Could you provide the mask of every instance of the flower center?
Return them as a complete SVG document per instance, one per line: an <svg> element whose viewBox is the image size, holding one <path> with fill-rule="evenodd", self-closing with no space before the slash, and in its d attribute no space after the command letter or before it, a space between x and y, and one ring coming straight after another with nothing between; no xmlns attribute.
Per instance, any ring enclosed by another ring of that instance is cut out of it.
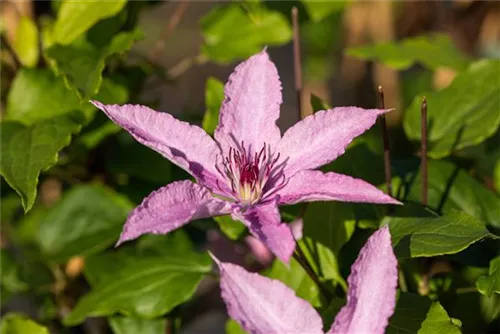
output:
<svg viewBox="0 0 500 334"><path fill-rule="evenodd" d="M242 141L240 149L230 148L229 153L221 162L216 164L217 169L221 175L227 182L231 189L231 196L238 202L244 205L251 205L273 194L284 186L285 180L282 172L283 166L277 164L280 156L279 152L275 157L269 146L265 144L260 151L252 156L245 148Z"/></svg>

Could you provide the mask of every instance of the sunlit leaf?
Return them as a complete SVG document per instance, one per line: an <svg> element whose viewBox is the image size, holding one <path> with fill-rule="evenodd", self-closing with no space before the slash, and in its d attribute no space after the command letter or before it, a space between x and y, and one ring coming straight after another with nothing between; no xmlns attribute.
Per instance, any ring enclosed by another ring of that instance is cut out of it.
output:
<svg viewBox="0 0 500 334"><path fill-rule="evenodd" d="M100 20L117 14L125 5L127 1L123 0L114 0L110 1L64 1L61 5L59 9L53 32L54 41L60 44L66 45L69 44Z"/></svg>
<svg viewBox="0 0 500 334"><path fill-rule="evenodd" d="M290 41L292 35L290 26L286 18L279 12L267 9L260 5L244 7L241 3L232 3L231 4L221 5L214 8L206 15L201 20L202 31L204 42L202 49L202 53L207 56L210 60L221 63L227 63L235 60L242 59L259 52L266 46L282 45ZM237 22L237 28L233 25Z"/></svg>
<svg viewBox="0 0 500 334"><path fill-rule="evenodd" d="M231 218L230 214L222 216L214 217L214 219L217 223L220 229L228 238L232 240L236 240L243 236L246 230L246 228L244 224Z"/></svg>
<svg viewBox="0 0 500 334"><path fill-rule="evenodd" d="M430 308L426 318L422 323L421 327L418 332L418 334L432 334L436 333L449 334L460 334L461 332L460 328L461 324L457 319L453 319L449 317L446 311L438 302L434 302Z"/></svg>
<svg viewBox="0 0 500 334"><path fill-rule="evenodd" d="M65 87L63 80L54 76L50 70L46 69L23 69L18 72L13 82L7 97L7 104L5 114L5 120L14 120L29 125L39 121L70 113L76 109L82 109L86 110L92 106L87 102L80 104L79 98L75 94Z"/></svg>
<svg viewBox="0 0 500 334"><path fill-rule="evenodd" d="M74 90L84 100L85 100L97 93L102 81L102 73L104 69L106 59L113 54L119 54L124 52L130 48L134 42L142 37L140 30L135 30L131 32L122 32L114 36L106 46L98 47L85 40L80 40L72 44L64 46L55 44L46 51L53 62L57 74L62 75L68 87Z"/></svg>
<svg viewBox="0 0 500 334"><path fill-rule="evenodd" d="M9 313L2 316L2 319L0 323L0 333L3 334L50 334L49 330L45 327L37 323L25 315L16 313Z"/></svg>
<svg viewBox="0 0 500 334"><path fill-rule="evenodd" d="M231 319L229 319L226 323L225 328L226 334L245 334L247 333L235 320Z"/></svg>
<svg viewBox="0 0 500 334"><path fill-rule="evenodd" d="M166 327L167 319L163 318L153 319L145 319L128 317L120 316L114 316L109 318L109 322L110 326L115 334L154 334L163 333Z"/></svg>
<svg viewBox="0 0 500 334"><path fill-rule="evenodd" d="M440 91L416 96L411 106L406 110L403 122L405 132L411 140L420 140L420 108L422 97L426 95L428 107L429 146L428 155L437 160L465 147L478 144L494 134L500 125L500 86L497 81L500 76L500 60L480 60L473 64L465 71L459 74L448 87Z"/></svg>
<svg viewBox="0 0 500 334"><path fill-rule="evenodd" d="M55 117L51 119L43 121L31 126L26 126L16 122L1 122L1 135L2 145L1 154L0 173L14 190L21 196L23 207L25 211L30 210L34 203L36 196L39 173L54 165L58 159L58 152L70 143L72 134L79 132L81 128L81 115L70 114L65 116Z"/></svg>
<svg viewBox="0 0 500 334"><path fill-rule="evenodd" d="M341 11L348 5L349 1L317 1L303 0L302 3L306 9L308 14L313 21L319 21L333 13Z"/></svg>
<svg viewBox="0 0 500 334"><path fill-rule="evenodd" d="M24 66L29 67L34 67L38 63L40 46L39 45L38 30L33 20L28 17L24 16L21 17L17 26L16 31L15 39L13 44L13 48L16 53L19 60Z"/></svg>
<svg viewBox="0 0 500 334"><path fill-rule="evenodd" d="M395 69L405 69L417 63L421 64L430 69L434 70L440 67L446 67L457 70L463 70L468 64L470 60L456 48L450 38L446 35L438 34L427 36L421 36L409 38L399 42L387 42L366 46L352 48L347 50L347 55L366 60L375 60Z"/></svg>

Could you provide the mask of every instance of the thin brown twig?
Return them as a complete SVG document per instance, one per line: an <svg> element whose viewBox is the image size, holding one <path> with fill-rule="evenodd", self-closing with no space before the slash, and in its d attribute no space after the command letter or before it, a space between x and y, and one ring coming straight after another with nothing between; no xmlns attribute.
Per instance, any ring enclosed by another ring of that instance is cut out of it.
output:
<svg viewBox="0 0 500 334"><path fill-rule="evenodd" d="M293 7L291 11L291 15L293 31L293 53L294 67L295 87L297 98L297 107L299 120L303 119L305 116L302 110L302 96L303 90L302 75L301 60L300 37L298 18L299 15L297 7ZM316 284L326 298L330 299L334 297L330 291L324 287L318 276L315 273L312 267L309 263L299 243L296 241L296 251L293 256L306 272L309 276ZM307 207L307 203L305 203L301 210L299 217L304 217Z"/></svg>
<svg viewBox="0 0 500 334"><path fill-rule="evenodd" d="M298 19L298 9L294 6L291 11L291 15L293 30L293 54L294 66L295 88L297 96L298 112L299 120L305 117L304 116L302 110L302 90L303 86L302 81L301 56L300 41L300 35Z"/></svg>
<svg viewBox="0 0 500 334"><path fill-rule="evenodd" d="M15 68L15 69L13 70L18 71L16 70L22 67L20 60L19 60L15 51L3 34L0 36L0 38L1 44L4 46L11 56L13 60Z"/></svg>
<svg viewBox="0 0 500 334"><path fill-rule="evenodd" d="M208 59L205 55L201 54L196 56L182 59L180 62L173 66L168 70L168 78L172 80L177 78L187 71L188 70L194 65L201 65L209 61L208 60Z"/></svg>
<svg viewBox="0 0 500 334"><path fill-rule="evenodd" d="M428 201L428 182L427 149L427 140L428 142L427 133L427 102L426 97L423 97L421 107L421 167L422 187L421 200L423 205L427 207Z"/></svg>
<svg viewBox="0 0 500 334"><path fill-rule="evenodd" d="M174 11L167 22L167 24L160 34L160 37L151 51L150 55L150 59L155 62L158 62L160 57L165 49L167 39L169 38L181 20L184 14L190 3L187 1L179 1Z"/></svg>
<svg viewBox="0 0 500 334"><path fill-rule="evenodd" d="M384 168L387 191L388 196L392 196L392 176L391 163L390 144L389 135L387 127L386 117L383 113L379 118L382 134L383 143L384 151ZM379 95L378 108L381 109L385 109L384 93L382 86L378 86L378 97Z"/></svg>

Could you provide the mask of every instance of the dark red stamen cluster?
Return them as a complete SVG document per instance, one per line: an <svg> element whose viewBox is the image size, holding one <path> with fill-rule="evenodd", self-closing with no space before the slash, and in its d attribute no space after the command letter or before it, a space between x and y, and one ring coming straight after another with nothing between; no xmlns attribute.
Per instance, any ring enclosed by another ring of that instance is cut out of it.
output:
<svg viewBox="0 0 500 334"><path fill-rule="evenodd" d="M240 149L230 148L228 156L223 159L221 165L217 164L216 167L220 174L227 180L231 188L231 196L237 201L248 204L252 204L276 191L270 191L276 188L282 188L284 184L284 177L282 173L282 166L276 165L280 157L279 153L274 157L270 150L269 146L265 144L259 152L252 155L247 152L242 141ZM265 189L267 182L280 183L270 189ZM275 182L281 178L281 182Z"/></svg>

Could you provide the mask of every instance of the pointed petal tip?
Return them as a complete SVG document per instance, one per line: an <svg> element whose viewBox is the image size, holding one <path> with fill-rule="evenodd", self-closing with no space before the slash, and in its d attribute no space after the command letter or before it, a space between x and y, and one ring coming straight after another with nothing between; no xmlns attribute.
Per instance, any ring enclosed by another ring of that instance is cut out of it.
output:
<svg viewBox="0 0 500 334"><path fill-rule="evenodd" d="M383 204L396 205L404 205L404 203L391 196L387 195L384 191L383 194L385 195L384 202Z"/></svg>
<svg viewBox="0 0 500 334"><path fill-rule="evenodd" d="M384 334L388 321L394 312L396 301L397 279L398 281L397 259L392 248L391 237L388 225L384 225L372 234L363 247L351 268L351 273L348 278L349 288L347 302L337 315L333 325L327 333L377 333Z"/></svg>
<svg viewBox="0 0 500 334"><path fill-rule="evenodd" d="M130 239L125 238L125 237L122 232L122 234L120 236L119 240L115 243L114 247L116 248L123 244L125 242L129 240Z"/></svg>
<svg viewBox="0 0 500 334"><path fill-rule="evenodd" d="M377 110L377 115L382 115L396 110L396 108L389 108L387 109L374 109Z"/></svg>
<svg viewBox="0 0 500 334"><path fill-rule="evenodd" d="M392 203L390 204L399 205L404 205L404 203L399 201L400 200L397 200L393 198L392 199Z"/></svg>
<svg viewBox="0 0 500 334"><path fill-rule="evenodd" d="M240 324L247 332L254 333L307 333L316 334L323 333L321 318L314 308L306 301L298 297L294 290L278 280L262 276L256 273L252 273L237 265L227 263L221 274L220 285L222 298L225 303L229 316Z"/></svg>
<svg viewBox="0 0 500 334"><path fill-rule="evenodd" d="M212 252L208 250L209 251L207 251L209 255L212 259L217 265L220 269L222 268L222 264L223 264Z"/></svg>
<svg viewBox="0 0 500 334"><path fill-rule="evenodd" d="M250 57L247 61L250 60L257 61L261 61L265 63L272 63L272 60L271 60L267 50L267 46L265 46L262 51L259 52Z"/></svg>
<svg viewBox="0 0 500 334"><path fill-rule="evenodd" d="M104 104L96 100L89 100L89 102L99 109L103 110L102 109L104 108Z"/></svg>

